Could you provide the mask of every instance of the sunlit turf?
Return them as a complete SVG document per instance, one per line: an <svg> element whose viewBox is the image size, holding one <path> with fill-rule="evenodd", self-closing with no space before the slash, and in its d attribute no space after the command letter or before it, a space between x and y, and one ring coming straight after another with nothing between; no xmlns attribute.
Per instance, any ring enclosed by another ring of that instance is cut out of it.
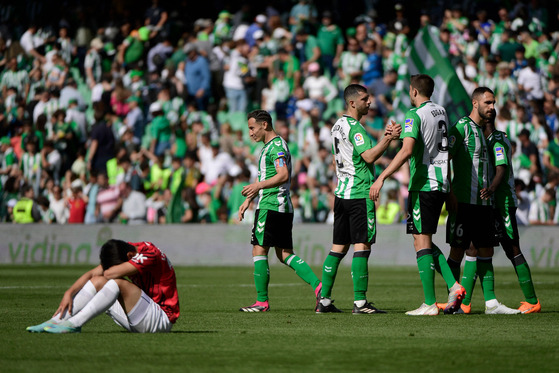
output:
<svg viewBox="0 0 559 373"><path fill-rule="evenodd" d="M483 298L479 284L474 291L472 315L441 315L433 317L412 317L404 315L405 311L418 307L423 300L417 269L412 267L370 267L369 299L389 313L382 315L352 315L352 286L349 267L341 267L333 293L334 302L345 313L320 315L314 313L314 294L310 286L302 282L289 267L275 266L271 267L270 312L261 314L246 314L238 311L239 307L253 304L255 294L250 267L176 267L181 307L181 316L170 334L148 335L130 334L119 328L109 317L102 315L83 327L81 334L64 335L30 334L24 328L47 320L56 308L65 289L88 268L74 266L66 267L0 266L0 371L5 372L91 372L95 371L122 372L173 371L188 372L301 371L380 371L413 372L417 371L490 372L528 371L533 372L557 371L559 360L559 269L533 270L536 291L543 307L543 313L528 315L485 315ZM496 268L496 293L499 300L511 307L518 307L522 297L513 268ZM438 301L446 301L446 292L442 279L437 278ZM319 277L321 268L314 268Z"/></svg>

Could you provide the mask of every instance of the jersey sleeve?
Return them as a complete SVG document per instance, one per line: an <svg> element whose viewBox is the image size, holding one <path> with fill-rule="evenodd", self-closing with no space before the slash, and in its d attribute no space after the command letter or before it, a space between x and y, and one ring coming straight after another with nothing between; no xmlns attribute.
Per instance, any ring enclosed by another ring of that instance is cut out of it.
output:
<svg viewBox="0 0 559 373"><path fill-rule="evenodd" d="M349 140L352 144L357 154L361 154L368 149L372 148L372 143L364 128L357 124L351 127L349 134Z"/></svg>
<svg viewBox="0 0 559 373"><path fill-rule="evenodd" d="M137 268L140 273L142 273L148 270L155 265L158 259L160 252L154 245L149 243L144 243L136 244L130 243L135 246L137 250L137 254L131 259L129 261L133 266Z"/></svg>
<svg viewBox="0 0 559 373"><path fill-rule="evenodd" d="M454 156L463 142L465 137L464 132L464 126L458 123L449 130L449 152L450 156L454 157Z"/></svg>
<svg viewBox="0 0 559 373"><path fill-rule="evenodd" d="M274 144L269 153L268 153L271 161L272 161L276 168L285 166L287 163L287 151L283 146L277 144L276 141L278 140L274 140Z"/></svg>
<svg viewBox="0 0 559 373"><path fill-rule="evenodd" d="M492 149L492 155L495 167L496 166L508 166L508 159L505 153L506 151L505 147L498 141L496 141L493 145L491 151Z"/></svg>
<svg viewBox="0 0 559 373"><path fill-rule="evenodd" d="M416 112L412 111L408 111L405 117L404 127L400 137L402 139L408 137L412 138L417 139L419 135L419 130L421 125L421 121L419 117Z"/></svg>

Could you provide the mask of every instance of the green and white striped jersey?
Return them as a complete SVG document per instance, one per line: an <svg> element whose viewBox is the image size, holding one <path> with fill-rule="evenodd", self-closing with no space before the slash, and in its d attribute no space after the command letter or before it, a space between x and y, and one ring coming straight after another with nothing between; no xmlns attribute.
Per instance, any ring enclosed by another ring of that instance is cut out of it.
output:
<svg viewBox="0 0 559 373"><path fill-rule="evenodd" d="M364 128L360 122L349 116L343 115L334 125L331 131L333 152L336 163L336 172L338 183L334 193L338 197L344 199L353 199L368 198L369 194L369 190L374 180L374 164L368 164L361 156L362 153L372 147L372 143Z"/></svg>
<svg viewBox="0 0 559 373"><path fill-rule="evenodd" d="M480 196L481 189L488 187L491 179L487 145L482 128L478 125L469 117L463 117L449 130L449 152L452 159L453 171L452 188L458 202L466 203L476 205L491 205L490 200L482 200Z"/></svg>
<svg viewBox="0 0 559 373"><path fill-rule="evenodd" d="M349 51L345 51L340 55L339 66L345 74L344 78L339 81L339 87L345 87L350 84L351 80L351 74L358 71L362 71L365 63L367 59L367 55L362 52L353 53Z"/></svg>
<svg viewBox="0 0 559 373"><path fill-rule="evenodd" d="M478 86L484 86L489 88L493 91L496 91L496 89L498 82L498 77L496 76L490 76L486 74L479 76L477 80Z"/></svg>
<svg viewBox="0 0 559 373"><path fill-rule="evenodd" d="M21 96L25 93L24 90L27 84L29 84L29 79L28 72L25 70L11 71L13 70L6 70L2 75L0 81L0 88L7 88L14 87L18 92Z"/></svg>
<svg viewBox="0 0 559 373"><path fill-rule="evenodd" d="M445 193L449 191L448 170L449 165L448 146L448 136L447 127L448 119L446 111L443 107L430 101L426 101L417 108L413 108L407 112L404 126L401 136L402 139L408 137L414 138L416 141L412 154L409 161L410 165L410 174L409 191L440 191Z"/></svg>
<svg viewBox="0 0 559 373"><path fill-rule="evenodd" d="M511 207L517 207L518 205L515 188L514 178L514 174L512 166L512 157L511 144L505 133L497 130L495 130L487 139L490 155L490 159L494 167L501 166L505 166L506 168L504 178L497 188L494 195L495 204L498 206Z"/></svg>
<svg viewBox="0 0 559 373"><path fill-rule="evenodd" d="M533 125L529 122L525 123L515 120L511 120L507 122L506 132L507 136L511 139L515 141L517 141L519 133L524 129L528 129L531 133L533 129Z"/></svg>
<svg viewBox="0 0 559 373"><path fill-rule="evenodd" d="M288 169L289 179L283 184L273 188L261 189L259 193L259 199L257 209L270 210L286 213L293 213L293 208L290 196L291 172L292 168L291 156L286 142L279 136L277 136L265 144L261 151L258 164L258 181L268 180L277 174L276 165L276 161L285 163Z"/></svg>

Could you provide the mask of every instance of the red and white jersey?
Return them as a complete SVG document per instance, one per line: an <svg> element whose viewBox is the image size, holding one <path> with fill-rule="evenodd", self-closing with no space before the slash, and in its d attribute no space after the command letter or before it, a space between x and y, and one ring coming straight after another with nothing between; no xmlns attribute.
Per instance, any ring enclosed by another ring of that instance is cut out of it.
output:
<svg viewBox="0 0 559 373"><path fill-rule="evenodd" d="M137 268L139 273L129 276L130 280L141 289L156 302L167 315L171 323L175 323L179 316L179 303L175 272L170 262L165 255L155 245L150 242L137 242L139 243L128 242L132 245L136 247L137 253L129 262Z"/></svg>

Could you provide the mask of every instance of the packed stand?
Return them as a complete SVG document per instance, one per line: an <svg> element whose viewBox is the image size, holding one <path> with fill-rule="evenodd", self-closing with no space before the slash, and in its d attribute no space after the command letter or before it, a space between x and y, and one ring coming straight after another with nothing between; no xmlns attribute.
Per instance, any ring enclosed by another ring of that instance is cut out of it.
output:
<svg viewBox="0 0 559 373"><path fill-rule="evenodd" d="M23 30L0 25L0 128L1 186L0 217L3 222L163 224L172 223L239 223L235 215L244 199L239 191L255 178L260 147L250 141L246 124L246 112L259 107L272 113L276 130L288 143L294 161L291 190L296 222L332 222L333 189L336 182L332 159L331 127L344 110L342 91L350 82L366 85L374 99L363 124L376 144L395 111L394 102L399 69L406 63L406 50L420 25L436 29L468 94L478 86L487 86L496 92L498 109L497 128L507 133L515 149L513 169L517 179L519 225L551 225L559 223L559 209L555 209L559 191L559 126L556 119L559 100L559 31L555 29L557 13L534 2L517 2L513 9L501 8L493 14L484 10L453 7L436 12L419 14L399 4L382 16L370 7L347 27L338 26L336 9L318 9L311 1L301 0L284 9L267 8L260 13L247 6L219 12L214 18L201 18L186 26L175 9L166 9L153 0L142 19L123 19L93 28L82 22L75 26L63 18L51 25L28 24ZM409 172L406 165L387 182L376 208L379 224L404 222ZM377 174L387 165L400 148L395 145L377 163ZM242 224L253 224L248 210Z"/></svg>

